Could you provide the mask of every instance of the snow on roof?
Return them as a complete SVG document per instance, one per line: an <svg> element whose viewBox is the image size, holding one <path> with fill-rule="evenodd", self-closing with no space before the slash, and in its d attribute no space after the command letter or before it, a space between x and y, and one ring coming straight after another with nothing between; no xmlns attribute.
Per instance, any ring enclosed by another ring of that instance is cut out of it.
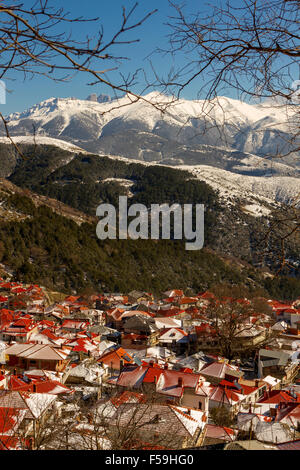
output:
<svg viewBox="0 0 300 470"><path fill-rule="evenodd" d="M104 370L98 365L90 366L86 363L82 363L77 366L71 369L70 376L75 377L83 378L88 382L92 383L97 382L100 376L104 375Z"/></svg>
<svg viewBox="0 0 300 470"><path fill-rule="evenodd" d="M273 423L263 422L259 421L256 426L255 431L256 438L264 442L279 443L287 442L293 438L293 432L289 429L287 429L285 425L280 423Z"/></svg>
<svg viewBox="0 0 300 470"><path fill-rule="evenodd" d="M32 393L27 397L25 397L25 401L32 414L35 418L39 418L50 405L55 402L56 398L58 398L54 395L46 393Z"/></svg>
<svg viewBox="0 0 300 470"><path fill-rule="evenodd" d="M172 409L179 420L184 426L187 430L192 437L200 426L202 429L206 423L200 419L195 419L195 417L190 414L189 413L189 409L187 408L182 407L170 406L171 410ZM201 415L201 418L203 418L204 413L200 411Z"/></svg>
<svg viewBox="0 0 300 470"><path fill-rule="evenodd" d="M46 345L32 344L19 344L17 343L12 346L8 347L5 352L8 355L14 355L30 359L51 360L61 360L66 359L70 352L70 349L64 349L64 350L52 347L47 344Z"/></svg>
<svg viewBox="0 0 300 470"><path fill-rule="evenodd" d="M268 384L272 386L274 386L281 382L281 380L270 375L267 376L262 379L262 380Z"/></svg>
<svg viewBox="0 0 300 470"><path fill-rule="evenodd" d="M150 357L151 356L165 357L169 357L171 354L171 352L165 347L157 346L153 346L146 349L146 356Z"/></svg>
<svg viewBox="0 0 300 470"><path fill-rule="evenodd" d="M214 424L207 424L205 437L207 438L211 438L218 439L228 442L234 441L238 431L233 429L221 426L218 426Z"/></svg>
<svg viewBox="0 0 300 470"><path fill-rule="evenodd" d="M119 385L129 387L138 387L142 383L147 371L147 367L141 366L138 367L125 369L119 376L117 383Z"/></svg>
<svg viewBox="0 0 300 470"><path fill-rule="evenodd" d="M154 320L157 327L157 328L161 329L162 328L177 327L181 327L182 325L182 320L171 317L156 317Z"/></svg>
<svg viewBox="0 0 300 470"><path fill-rule="evenodd" d="M184 330L177 328L171 328L166 331L163 331L161 335L159 337L159 341L162 341L170 343L174 340L179 341L185 339L189 335Z"/></svg>
<svg viewBox="0 0 300 470"><path fill-rule="evenodd" d="M163 370L157 382L157 386L156 388L157 392L169 395L176 396L181 396L184 388L186 387L195 389L196 386L199 380L205 381L204 377L199 374L181 372L167 369L168 370Z"/></svg>

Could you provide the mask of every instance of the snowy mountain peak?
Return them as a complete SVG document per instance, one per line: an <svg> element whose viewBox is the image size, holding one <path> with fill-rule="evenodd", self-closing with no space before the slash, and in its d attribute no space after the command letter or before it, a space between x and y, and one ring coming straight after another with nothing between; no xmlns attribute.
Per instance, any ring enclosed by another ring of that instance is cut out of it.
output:
<svg viewBox="0 0 300 470"><path fill-rule="evenodd" d="M256 155L260 159L266 156L287 153L291 150L289 142L294 135L297 122L296 109L259 104L249 104L236 99L220 96L208 102L201 100L176 99L153 90L137 102L133 96L128 95L112 100L90 95L93 99L82 100L70 97L66 98L49 98L21 113L14 113L8 116L10 135L38 135L65 140L94 153L117 155L147 161L167 161L171 164L209 164L231 170L246 154ZM297 168L297 160L293 163L292 157L279 162ZM216 147L215 153L210 151L211 163L203 146ZM224 162L221 161L220 149L224 149ZM232 157L232 168L227 168ZM2 136L6 134L2 125ZM266 164L266 170L271 165ZM234 171L238 171L236 165ZM282 168L285 174L289 174Z"/></svg>

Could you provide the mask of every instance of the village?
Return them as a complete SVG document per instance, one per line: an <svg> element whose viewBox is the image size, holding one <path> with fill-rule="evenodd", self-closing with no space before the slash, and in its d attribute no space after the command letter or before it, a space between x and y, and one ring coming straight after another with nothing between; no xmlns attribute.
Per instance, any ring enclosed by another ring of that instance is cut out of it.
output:
<svg viewBox="0 0 300 470"><path fill-rule="evenodd" d="M178 289L163 292L158 299L150 293L133 291L126 294L114 293L70 295L52 303L43 287L0 278L0 450L103 450L163 450L167 449L272 450L300 449L300 299L285 303L271 299L261 299L257 302L229 297L217 298L209 290L190 297Z"/></svg>

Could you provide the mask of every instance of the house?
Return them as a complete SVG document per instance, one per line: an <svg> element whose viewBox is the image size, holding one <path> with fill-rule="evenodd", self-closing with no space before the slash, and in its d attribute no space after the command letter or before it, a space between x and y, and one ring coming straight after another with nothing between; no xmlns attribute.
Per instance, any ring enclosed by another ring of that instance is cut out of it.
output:
<svg viewBox="0 0 300 470"><path fill-rule="evenodd" d="M153 298L152 294L144 292L134 290L128 293L128 302L131 303L139 303L143 301L152 300L153 300Z"/></svg>
<svg viewBox="0 0 300 470"><path fill-rule="evenodd" d="M141 403L137 404L127 403L118 407L114 417L110 421L111 425L121 429L132 429L131 433L132 437L129 441L129 449L151 449L155 448L166 449L181 449L193 446L196 447L202 445L207 418L204 412L184 407L180 407L168 405Z"/></svg>
<svg viewBox="0 0 300 470"><path fill-rule="evenodd" d="M73 393L71 389L64 385L58 380L54 380L46 376L42 377L35 377L29 374L10 375L7 380L7 384L6 389L9 390L29 392L53 394L54 395L69 395Z"/></svg>
<svg viewBox="0 0 300 470"><path fill-rule="evenodd" d="M192 372L200 372L201 369L206 365L211 362L208 357L203 354L203 352L198 352L196 353L191 355L187 355L185 354L180 356L176 356L170 359L169 362L173 365L173 369L179 370L187 368L191 369Z"/></svg>
<svg viewBox="0 0 300 470"><path fill-rule="evenodd" d="M126 364L133 364L134 360L132 356L128 353L121 347L114 348L116 349L111 349L103 354L98 360L98 362L102 367L106 367L106 368L112 376L115 373L120 371Z"/></svg>
<svg viewBox="0 0 300 470"><path fill-rule="evenodd" d="M274 334L279 335L286 331L288 327L288 324L283 320L279 320L281 321L278 321L274 324L272 325L271 329Z"/></svg>
<svg viewBox="0 0 300 470"><path fill-rule="evenodd" d="M89 324L89 321L85 320L86 321L83 321L79 319L70 318L66 318L63 322L61 327L62 329L63 330L75 333L79 333L78 332L86 329Z"/></svg>
<svg viewBox="0 0 300 470"><path fill-rule="evenodd" d="M296 403L300 403L300 394L299 394L285 390L266 390L261 398L257 402L255 405L255 409L262 414L267 414L274 417L277 413L278 409L289 404Z"/></svg>
<svg viewBox="0 0 300 470"><path fill-rule="evenodd" d="M185 310L193 306L193 307L199 304L199 299L196 297L181 297L178 301L174 303L175 305L184 310Z"/></svg>
<svg viewBox="0 0 300 470"><path fill-rule="evenodd" d="M265 377L261 380L266 383L269 390L278 389L280 389L281 385L281 380L276 378L269 375Z"/></svg>
<svg viewBox="0 0 300 470"><path fill-rule="evenodd" d="M132 332L130 333L123 333L121 337L121 346L125 348L131 349L135 349L139 350L147 348L150 345L148 336L146 335L140 335Z"/></svg>
<svg viewBox="0 0 300 470"><path fill-rule="evenodd" d="M30 343L44 344L48 344L53 346L55 347L59 347L67 341L65 338L58 336L52 332L53 328L46 328L39 330L37 333L33 333L30 338Z"/></svg>
<svg viewBox="0 0 300 470"><path fill-rule="evenodd" d="M99 334L100 340L103 341L110 341L116 343L120 342L121 333L116 330L117 329L110 328L106 326L101 325L94 328L96 330L90 329L91 332L96 332L96 334Z"/></svg>
<svg viewBox="0 0 300 470"><path fill-rule="evenodd" d="M294 438L294 432L284 424L272 421L270 422L263 421L259 421L254 431L255 433L256 439L262 442L267 443L274 444L286 442Z"/></svg>
<svg viewBox="0 0 300 470"><path fill-rule="evenodd" d="M158 338L158 342L159 346L164 347L168 347L172 350L179 354L189 350L191 341L190 335L187 332L180 328L170 328L159 332L161 333Z"/></svg>
<svg viewBox="0 0 300 470"><path fill-rule="evenodd" d="M38 332L38 325L34 322L30 316L27 317L23 316L7 324L1 328L0 333L0 340L5 341L10 343L14 341L21 343L28 342L33 334Z"/></svg>
<svg viewBox="0 0 300 470"><path fill-rule="evenodd" d="M225 387L217 385L219 386L212 386L209 397L209 410L220 407L226 407L231 413L233 415L238 411L241 402L244 398L243 394L238 390Z"/></svg>
<svg viewBox="0 0 300 470"><path fill-rule="evenodd" d="M7 357L6 366L11 369L15 369L16 371L23 371L29 369L35 369L35 368L55 371L60 371L65 369L69 362L69 356L72 348L65 347L59 348L46 344L34 344L32 343L18 344L17 343L4 350Z"/></svg>
<svg viewBox="0 0 300 470"><path fill-rule="evenodd" d="M230 382L226 380L221 381L217 386L212 386L210 395L209 396L209 410L221 406L227 408L230 412L232 416L242 410L250 410L264 393L267 387L264 382L243 380L244 379L239 379L239 381Z"/></svg>
<svg viewBox="0 0 300 470"><path fill-rule="evenodd" d="M5 364L5 350L7 347L7 346L6 342L0 341L0 364Z"/></svg>
<svg viewBox="0 0 300 470"><path fill-rule="evenodd" d="M201 375L188 372L172 370L168 369L168 365L161 367L157 364L150 362L150 364L144 363L140 366L129 365L124 368L119 376L107 381L120 389L137 390L151 397L157 402L170 403L185 406L187 406L207 412L208 410L208 397L210 392L209 385Z"/></svg>
<svg viewBox="0 0 300 470"><path fill-rule="evenodd" d="M205 432L205 436L203 444L203 446L216 444L227 443L235 441L237 436L238 432L236 429L232 429L224 426L218 426L214 424L209 424L209 422L206 426Z"/></svg>
<svg viewBox="0 0 300 470"><path fill-rule="evenodd" d="M5 413L9 409L14 410L22 411L22 419L19 428L24 436L31 436L35 442L40 427L43 426L52 410L57 398L56 394L40 393L34 393L19 391L8 391L0 390L0 409L4 409Z"/></svg>
<svg viewBox="0 0 300 470"><path fill-rule="evenodd" d="M183 290L177 289L173 290L169 290L165 292L163 292L163 295L168 298L174 298L179 297L179 298L184 296L184 294Z"/></svg>
<svg viewBox="0 0 300 470"><path fill-rule="evenodd" d="M143 394L128 390L126 390L116 395L112 396L107 400L97 403L93 409L94 416L96 420L102 421L103 418L112 418L115 414L119 406L125 403L145 403L146 399Z"/></svg>
<svg viewBox="0 0 300 470"><path fill-rule="evenodd" d="M206 412L208 411L208 399L210 391L210 384L202 375L193 373L176 371L174 370L164 369L158 379L156 386L156 393L164 396L166 400L172 403L191 407L196 409L200 409Z"/></svg>
<svg viewBox="0 0 300 470"><path fill-rule="evenodd" d="M144 314L139 313L132 311L134 312L130 312L130 316L126 316L126 312L122 317L123 321L123 330L125 334L132 334L140 336L139 341L136 337L135 341L138 342L145 347L155 346L157 343L157 338L159 333L154 321L152 317ZM124 337L123 335L121 344L124 343ZM125 346L130 347L129 344Z"/></svg>
<svg viewBox="0 0 300 470"><path fill-rule="evenodd" d="M172 317L155 317L154 320L155 324L158 329L181 328L182 326L182 321L183 320Z"/></svg>
<svg viewBox="0 0 300 470"><path fill-rule="evenodd" d="M81 361L89 357L96 356L98 355L98 347L99 343L87 337L76 337L76 339L67 341L65 344L72 349L72 356L73 360L79 360Z"/></svg>
<svg viewBox="0 0 300 470"><path fill-rule="evenodd" d="M293 351L283 350L260 349L258 357L258 376L263 377L267 375L271 375L281 379L287 383L293 380L296 376L299 370L299 366L300 350Z"/></svg>
<svg viewBox="0 0 300 470"><path fill-rule="evenodd" d="M280 423L285 424L290 428L294 430L299 430L300 428L300 398L298 403L292 402L294 403L290 403L280 404L279 406L276 410L277 412L274 421Z"/></svg>
<svg viewBox="0 0 300 470"><path fill-rule="evenodd" d="M205 365L200 371L201 375L207 378L207 380L213 384L218 384L225 379L231 382L240 378L245 374L237 368L224 362L216 362L218 361Z"/></svg>
<svg viewBox="0 0 300 470"><path fill-rule="evenodd" d="M79 384L83 386L82 391L86 385L90 389L88 390L96 393L99 400L102 395L102 388L103 378L105 375L105 369L102 368L97 364L92 363L88 360L86 360L77 365L73 364L74 367L71 367L66 375L66 379L65 383L74 385L72 384Z"/></svg>
<svg viewBox="0 0 300 470"><path fill-rule="evenodd" d="M119 375L113 382L119 391L123 389L132 390L134 389L153 397L156 391L156 385L157 381L163 370L159 365L152 362L152 361L148 364L144 363L138 366L133 364L129 364L123 368Z"/></svg>
<svg viewBox="0 0 300 470"><path fill-rule="evenodd" d="M258 413L255 408L255 411L247 412L239 412L236 416L236 426L239 431L242 431L246 433L254 433L257 426L259 422L263 421L264 422L271 422L272 418L269 416Z"/></svg>

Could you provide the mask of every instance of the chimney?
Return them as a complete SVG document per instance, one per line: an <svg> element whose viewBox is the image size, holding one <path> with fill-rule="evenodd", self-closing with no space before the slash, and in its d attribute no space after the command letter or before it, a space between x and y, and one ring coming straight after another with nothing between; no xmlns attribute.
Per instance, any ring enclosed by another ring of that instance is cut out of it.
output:
<svg viewBox="0 0 300 470"><path fill-rule="evenodd" d="M152 359L149 363L149 366L152 367L153 367L154 363L154 362Z"/></svg>
<svg viewBox="0 0 300 470"><path fill-rule="evenodd" d="M33 392L36 393L37 392L37 388L35 382L33 385Z"/></svg>
<svg viewBox="0 0 300 470"><path fill-rule="evenodd" d="M259 385L259 380L257 379L255 379L255 387L257 387L258 389Z"/></svg>
<svg viewBox="0 0 300 470"><path fill-rule="evenodd" d="M167 370L168 370L168 365L166 362L164 365L164 369Z"/></svg>
<svg viewBox="0 0 300 470"><path fill-rule="evenodd" d="M178 387L182 387L183 381L182 377L178 377Z"/></svg>

